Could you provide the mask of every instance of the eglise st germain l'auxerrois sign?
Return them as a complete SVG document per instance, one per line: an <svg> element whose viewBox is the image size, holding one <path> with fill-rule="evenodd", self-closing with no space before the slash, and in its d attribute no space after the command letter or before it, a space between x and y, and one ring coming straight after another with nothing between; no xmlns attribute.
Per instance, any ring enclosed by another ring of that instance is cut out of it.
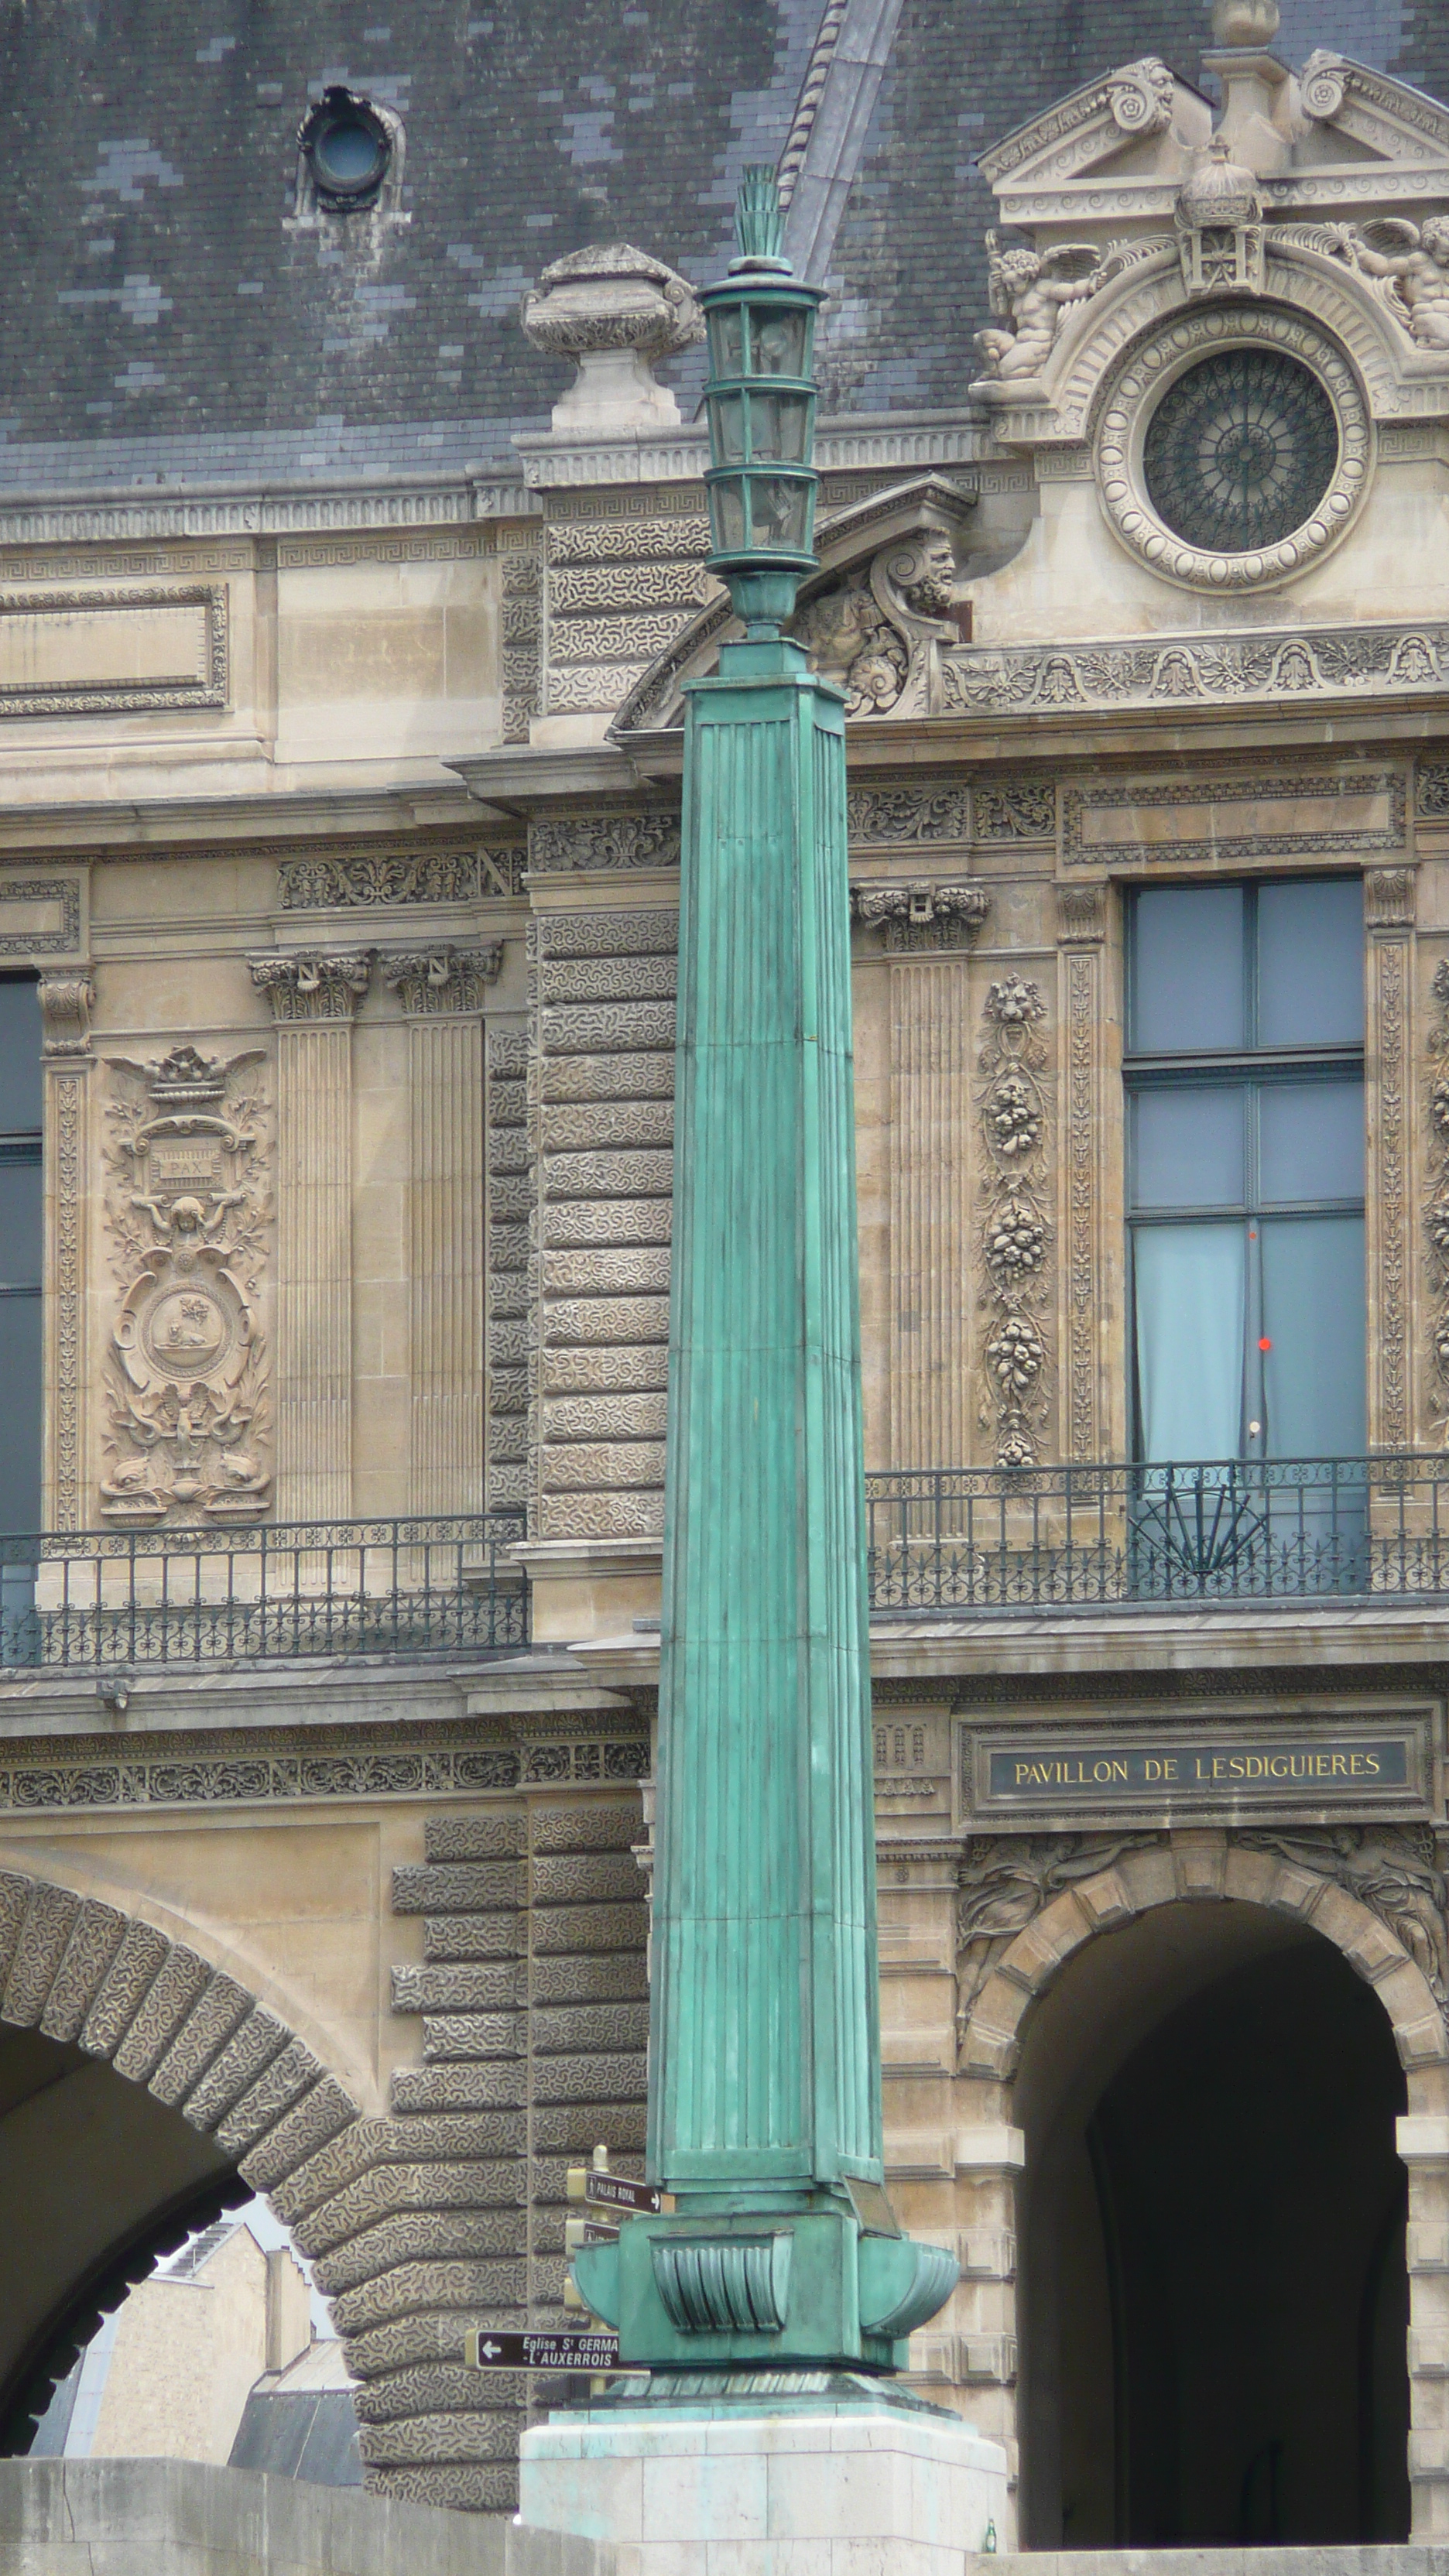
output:
<svg viewBox="0 0 1449 2576"><path fill-rule="evenodd" d="M1084 1725L1075 1712L965 1730L961 1787L968 1811L980 1818L1102 1816L1148 1811L1166 1817L1188 1813L1426 1814L1434 1803L1444 1721L1437 1707L1421 1704L1331 1714L1316 1711L1294 1719L1173 1713L1162 1725L1103 1712Z"/></svg>

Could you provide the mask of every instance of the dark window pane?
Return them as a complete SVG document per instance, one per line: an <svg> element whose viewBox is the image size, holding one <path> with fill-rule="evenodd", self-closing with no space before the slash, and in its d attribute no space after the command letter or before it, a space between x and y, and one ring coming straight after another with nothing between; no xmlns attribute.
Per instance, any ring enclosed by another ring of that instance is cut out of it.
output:
<svg viewBox="0 0 1449 2576"><path fill-rule="evenodd" d="M1236 1456L1240 1445L1246 1300L1244 1227L1239 1225L1150 1226L1136 1229L1134 1247L1140 1454L1149 1461L1194 1461Z"/></svg>
<svg viewBox="0 0 1449 2576"><path fill-rule="evenodd" d="M39 1288L42 1274L42 1170L38 1159L21 1162L0 1161L0 1286Z"/></svg>
<svg viewBox="0 0 1449 2576"><path fill-rule="evenodd" d="M1264 1336L1271 1344L1264 1358L1267 1454L1280 1457L1359 1456L1366 1446L1364 1220L1343 1217L1269 1221L1262 1226Z"/></svg>
<svg viewBox="0 0 1449 2576"><path fill-rule="evenodd" d="M1364 1190L1364 1095L1361 1081L1264 1085L1260 1095L1260 1170L1262 1199L1282 1203L1361 1198Z"/></svg>
<svg viewBox="0 0 1449 2576"><path fill-rule="evenodd" d="M1244 1093L1240 1086L1153 1090L1138 1094L1133 1101L1133 1199L1138 1208L1241 1206L1244 1193Z"/></svg>
<svg viewBox="0 0 1449 2576"><path fill-rule="evenodd" d="M1361 1045L1364 1027L1363 898L1360 880L1352 879L1264 885L1258 894L1258 1043L1263 1046L1326 1044Z"/></svg>
<svg viewBox="0 0 1449 2576"><path fill-rule="evenodd" d="M1132 1045L1137 1053L1176 1053L1238 1047L1244 1043L1243 890L1236 886L1154 889L1140 894L1136 901Z"/></svg>
<svg viewBox="0 0 1449 2576"><path fill-rule="evenodd" d="M0 980L0 1133L40 1129L42 1122L41 1057L42 1029L37 986L33 980Z"/></svg>
<svg viewBox="0 0 1449 2576"><path fill-rule="evenodd" d="M0 1531L29 1532L39 1528L40 1512L41 1350L41 1298L34 1295L0 1297Z"/></svg>

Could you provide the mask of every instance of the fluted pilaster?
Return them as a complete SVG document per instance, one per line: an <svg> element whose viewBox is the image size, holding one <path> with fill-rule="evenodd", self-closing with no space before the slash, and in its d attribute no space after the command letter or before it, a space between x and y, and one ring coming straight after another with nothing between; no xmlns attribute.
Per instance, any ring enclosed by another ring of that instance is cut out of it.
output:
<svg viewBox="0 0 1449 2576"><path fill-rule="evenodd" d="M277 1030L277 1505L283 1520L315 1520L348 1516L352 1502L352 1030L356 1007L370 980L369 952L331 955L252 958L253 981L269 995Z"/></svg>

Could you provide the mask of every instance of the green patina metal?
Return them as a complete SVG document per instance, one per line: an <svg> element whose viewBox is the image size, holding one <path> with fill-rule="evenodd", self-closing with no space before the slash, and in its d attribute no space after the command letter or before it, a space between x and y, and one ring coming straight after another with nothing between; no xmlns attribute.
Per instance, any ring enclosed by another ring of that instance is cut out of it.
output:
<svg viewBox="0 0 1449 2576"><path fill-rule="evenodd" d="M685 755L658 1829L655 1858L649 2170L676 2198L675 2214L628 2220L616 2246L592 2247L575 2260L580 2292L619 2328L623 2363L708 2371L899 2363L907 2333L940 2305L956 2276L951 2259L899 2238L883 2187L851 1026L844 699L779 631L807 563L813 517L810 345L818 291L794 279L780 256L773 193L754 177L729 281L705 291L711 355L713 565L727 577L746 638L722 647L718 676L690 686Z"/></svg>

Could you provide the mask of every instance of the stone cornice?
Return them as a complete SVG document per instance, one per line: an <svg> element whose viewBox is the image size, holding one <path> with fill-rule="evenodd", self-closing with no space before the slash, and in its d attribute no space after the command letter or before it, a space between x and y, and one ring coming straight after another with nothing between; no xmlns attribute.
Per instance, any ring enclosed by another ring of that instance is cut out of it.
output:
<svg viewBox="0 0 1449 2576"><path fill-rule="evenodd" d="M347 487L214 485L138 495L132 487L0 493L0 546L105 543L459 527L535 514L540 506L515 474L492 477L444 478L434 485L422 480L391 488L378 480Z"/></svg>

